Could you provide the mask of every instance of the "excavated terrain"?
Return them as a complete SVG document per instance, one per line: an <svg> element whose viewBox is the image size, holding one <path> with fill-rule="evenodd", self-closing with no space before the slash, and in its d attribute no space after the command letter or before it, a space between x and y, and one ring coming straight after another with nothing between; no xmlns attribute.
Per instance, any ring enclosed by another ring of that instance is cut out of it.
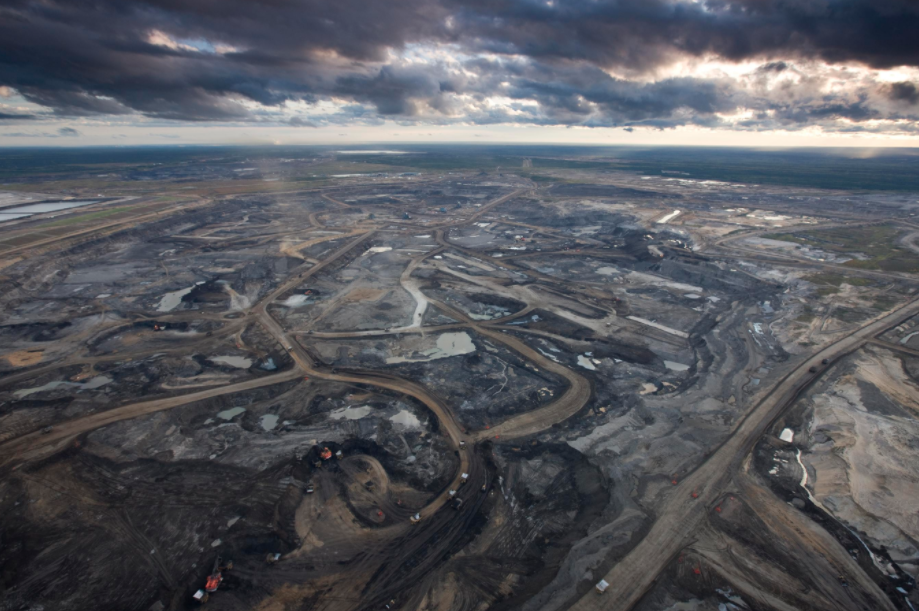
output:
<svg viewBox="0 0 919 611"><path fill-rule="evenodd" d="M908 609L918 604L919 530L916 514L919 424L919 327L912 274L840 267L843 255L821 261L771 235L800 223L838 226L831 212L847 205L851 224L867 202L833 193L803 214L788 203L794 189L747 186L729 185L572 170L534 180L527 174L473 172L350 174L291 189L233 190L223 173L202 167L199 171L227 188L163 215L46 244L2 268L0 305L0 609L180 610L199 607L193 596L220 565L223 579L207 604L216 609L259 611L417 609L426 611L616 609ZM42 217L15 225L24 239ZM603 578L611 584L604 595L594 587Z"/></svg>

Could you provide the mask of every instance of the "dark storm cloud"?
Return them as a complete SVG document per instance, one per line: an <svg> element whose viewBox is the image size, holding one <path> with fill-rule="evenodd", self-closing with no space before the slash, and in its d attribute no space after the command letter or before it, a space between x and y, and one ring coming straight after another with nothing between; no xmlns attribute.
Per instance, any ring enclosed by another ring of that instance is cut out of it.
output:
<svg viewBox="0 0 919 611"><path fill-rule="evenodd" d="M579 123L579 119L592 117L591 124L612 126L658 119L672 120L677 112L686 112L690 115L708 115L737 108L729 89L715 82L688 78L673 78L651 83L637 83L614 78L597 68L531 66L520 70L516 69L503 73L496 70L496 75L505 83L504 94L513 99L537 101L545 114L559 123Z"/></svg>
<svg viewBox="0 0 919 611"><path fill-rule="evenodd" d="M919 66L919 3L912 0L617 0L214 0L5 0L0 8L0 83L60 116L126 115L138 113L157 119L189 121L234 121L263 120L256 107L280 108L287 102L336 101L342 110L324 120L379 122L381 116L401 120L496 122L579 125L719 125L718 114L748 108L787 125L836 120L861 121L884 116L867 100L813 99L787 107L775 100L755 98L731 81L676 78L647 82L648 72L678 59L714 57L729 61L764 61L757 73L767 80L790 72L793 61L858 62L872 67ZM443 62L403 60L413 50L443 43L466 58L485 51L501 58L463 61L463 72L445 66ZM902 110L917 102L916 86L909 82L893 84L877 94ZM489 109L482 102L493 95L511 99L517 106ZM308 124L312 118L285 119L292 126ZM611 78L608 69L629 78Z"/></svg>
<svg viewBox="0 0 919 611"><path fill-rule="evenodd" d="M517 53L538 57L582 58L606 66L645 70L676 55L704 56L709 54L730 60L799 57L818 58L832 62L855 60L879 68L919 63L919 3L909 0L709 0L701 2L662 0L618 0L608 1L580 0L545 2L526 0L453 0L460 17L455 29L484 48L500 53Z"/></svg>
<svg viewBox="0 0 919 611"><path fill-rule="evenodd" d="M785 71L789 69L789 65L783 61L777 61L775 62L771 62L764 64L758 68L758 72L763 73L780 73Z"/></svg>
<svg viewBox="0 0 919 611"><path fill-rule="evenodd" d="M897 82L890 85L886 91L890 99L899 102L905 102L909 104L916 104L919 100L919 91L914 83L908 82Z"/></svg>
<svg viewBox="0 0 919 611"><path fill-rule="evenodd" d="M153 117L184 120L242 120L249 114L242 102L246 100L274 106L290 99L309 99L314 93L329 94L321 81L335 78L336 65L384 59L389 48L398 47L411 36L422 35L440 20L423 3L407 0L372 3L361 0L256 2L245 0L154 1L100 0L95 2L11 0L0 9L0 84L18 89L28 100L47 106L64 115L142 113Z"/></svg>

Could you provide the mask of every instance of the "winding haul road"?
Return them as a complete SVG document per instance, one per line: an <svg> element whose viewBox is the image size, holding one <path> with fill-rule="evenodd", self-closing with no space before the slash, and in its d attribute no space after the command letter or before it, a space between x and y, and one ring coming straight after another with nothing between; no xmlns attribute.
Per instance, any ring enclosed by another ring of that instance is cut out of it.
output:
<svg viewBox="0 0 919 611"><path fill-rule="evenodd" d="M591 384L585 377L542 355L511 334L471 319L461 312L429 297L428 302L460 322L446 327L464 327L503 345L546 370L565 379L569 386L557 400L541 408L508 419L488 430L466 433L443 401L417 383L384 374L359 372L334 372L318 368L303 347L290 337L267 309L277 298L343 257L375 234L369 229L322 261L282 284L248 312L282 345L296 363L293 370L236 384L169 398L137 403L61 423L48 435L36 431L0 445L0 466L14 465L45 456L66 446L77 435L117 422L219 396L290 381L304 375L326 380L373 386L410 396L426 406L435 415L461 461L449 488L459 488L462 473L478 468L473 446L462 441L483 441L494 436L506 439L536 434L572 416L585 406L591 397ZM725 491L757 440L815 378L809 368L823 369L822 360L833 361L861 347L886 330L919 313L919 299L869 323L811 356L787 375L740 421L731 435L707 459L674 488L657 513L656 520L645 538L603 577L612 585L602 597L591 590L570 608L579 611L610 610L623 611L631 608L647 591L671 559L689 543L713 502ZM492 208L523 193L521 189L497 198L463 221L438 226L444 228L469 224ZM421 511L423 517L430 517L451 500L446 489ZM404 279L426 258L448 246L439 230L440 249L414 259ZM860 585L869 590L878 588L864 576ZM343 202L324 196L332 203L345 206ZM889 603L880 590L878 600ZM379 591L391 592L392 584Z"/></svg>
<svg viewBox="0 0 919 611"><path fill-rule="evenodd" d="M886 315L880 317L847 336L826 347L803 362L783 379L743 418L730 436L713 454L678 485L659 509L656 520L645 538L603 577L611 586L603 596L591 590L571 607L571 611L593 611L603 609L625 611L634 606L650 587L664 568L692 538L709 509L726 489L744 459L767 429L813 380L816 375L809 372L810 367L823 368L823 358L831 362L857 349L875 337L919 312L919 300L914 300ZM889 603L882 592L878 599ZM692 498L692 491L698 491L698 498Z"/></svg>
<svg viewBox="0 0 919 611"><path fill-rule="evenodd" d="M32 432L0 445L0 467L12 462L33 460L44 456L50 451L55 451L68 444L75 436L118 422L139 417L189 404L195 402L231 393L241 392L294 380L303 374L295 370L258 378L239 383L173 397L131 404L64 422L55 426L51 433L43 434L39 431Z"/></svg>

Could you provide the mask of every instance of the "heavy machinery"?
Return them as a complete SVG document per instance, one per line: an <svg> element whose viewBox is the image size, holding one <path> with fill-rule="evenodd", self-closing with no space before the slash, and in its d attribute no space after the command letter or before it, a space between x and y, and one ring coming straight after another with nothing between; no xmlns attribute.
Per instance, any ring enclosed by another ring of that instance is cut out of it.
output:
<svg viewBox="0 0 919 611"><path fill-rule="evenodd" d="M320 454L320 458L323 460L328 460L332 457L332 453L330 449L328 447L324 447L321 451Z"/></svg>
<svg viewBox="0 0 919 611"><path fill-rule="evenodd" d="M233 569L233 562L229 561L223 564L221 563L222 557L218 556L215 561L212 573L206 579L205 587L196 591L193 597L196 601L202 604L208 601L210 594L216 591L223 580L223 572Z"/></svg>
<svg viewBox="0 0 919 611"><path fill-rule="evenodd" d="M272 565L278 562L281 556L281 553L268 553L266 557L266 564Z"/></svg>
<svg viewBox="0 0 919 611"><path fill-rule="evenodd" d="M422 520L421 519L420 513L417 513L410 517L410 523L414 525L418 523Z"/></svg>

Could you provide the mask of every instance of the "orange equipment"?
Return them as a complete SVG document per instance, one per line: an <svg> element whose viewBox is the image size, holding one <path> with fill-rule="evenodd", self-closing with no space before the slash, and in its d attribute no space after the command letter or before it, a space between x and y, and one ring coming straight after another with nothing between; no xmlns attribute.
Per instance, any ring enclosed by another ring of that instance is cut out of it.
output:
<svg viewBox="0 0 919 611"><path fill-rule="evenodd" d="M218 588L223 580L223 571L232 569L233 564L232 561L221 564L221 558L218 556L215 561L213 569L211 574L207 576L204 591L199 590L195 593L194 597L198 602L203 603L207 601L209 594L215 592Z"/></svg>
<svg viewBox="0 0 919 611"><path fill-rule="evenodd" d="M332 457L332 453L330 449L328 447L324 447L320 453L320 456L322 460L327 460L331 458Z"/></svg>
<svg viewBox="0 0 919 611"><path fill-rule="evenodd" d="M692 498L694 499L698 498L699 494L697 490L696 492L695 489L691 494Z"/></svg>
<svg viewBox="0 0 919 611"><path fill-rule="evenodd" d="M223 577L221 573L218 572L208 576L206 582L205 587L205 591L210 593L216 591L222 581Z"/></svg>

